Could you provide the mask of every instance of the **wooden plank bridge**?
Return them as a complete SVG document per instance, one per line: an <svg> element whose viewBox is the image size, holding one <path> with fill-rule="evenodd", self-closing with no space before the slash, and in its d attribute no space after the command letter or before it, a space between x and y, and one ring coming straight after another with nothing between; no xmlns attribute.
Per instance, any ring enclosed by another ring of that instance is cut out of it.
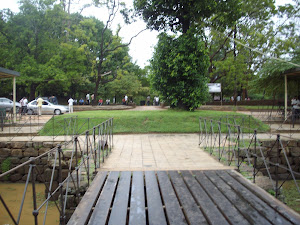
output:
<svg viewBox="0 0 300 225"><path fill-rule="evenodd" d="M236 172L232 170L211 170L207 171L125 171L99 172L96 176L92 184L84 196L68 223L69 224L125 225L126 224L134 225L195 224L220 224L224 225L229 224L300 224L300 216L296 213L258 187L249 182Z"/></svg>

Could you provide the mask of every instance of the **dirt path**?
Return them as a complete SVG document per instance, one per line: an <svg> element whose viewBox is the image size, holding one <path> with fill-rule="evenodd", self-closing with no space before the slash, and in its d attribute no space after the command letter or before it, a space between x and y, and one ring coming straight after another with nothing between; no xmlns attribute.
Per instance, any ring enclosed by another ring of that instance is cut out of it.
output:
<svg viewBox="0 0 300 225"><path fill-rule="evenodd" d="M131 109L128 110L133 111L146 111L161 110L167 110L167 107L162 108L161 106L136 106L135 108Z"/></svg>

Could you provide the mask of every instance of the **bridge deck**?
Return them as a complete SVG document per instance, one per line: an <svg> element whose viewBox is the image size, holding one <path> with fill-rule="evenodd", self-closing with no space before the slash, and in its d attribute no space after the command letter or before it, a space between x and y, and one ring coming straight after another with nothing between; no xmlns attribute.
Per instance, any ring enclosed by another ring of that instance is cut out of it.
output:
<svg viewBox="0 0 300 225"><path fill-rule="evenodd" d="M233 170L211 170L209 171L138 171L131 172L125 171L99 172L72 216L68 224L72 224L123 225L128 224L136 225L151 224L155 225L172 224L274 224L300 224L300 216L280 202L267 194L261 189L250 183Z"/></svg>

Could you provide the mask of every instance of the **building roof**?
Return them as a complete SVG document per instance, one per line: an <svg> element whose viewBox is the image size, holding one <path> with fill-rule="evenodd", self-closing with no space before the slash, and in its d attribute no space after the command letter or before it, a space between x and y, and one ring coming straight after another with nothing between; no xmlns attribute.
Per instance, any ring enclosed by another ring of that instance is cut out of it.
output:
<svg viewBox="0 0 300 225"><path fill-rule="evenodd" d="M20 73L16 71L11 70L0 67L0 78L4 78L19 77L20 75Z"/></svg>
<svg viewBox="0 0 300 225"><path fill-rule="evenodd" d="M287 70L282 73L283 75L294 76L300 76L300 67L298 67L291 69Z"/></svg>

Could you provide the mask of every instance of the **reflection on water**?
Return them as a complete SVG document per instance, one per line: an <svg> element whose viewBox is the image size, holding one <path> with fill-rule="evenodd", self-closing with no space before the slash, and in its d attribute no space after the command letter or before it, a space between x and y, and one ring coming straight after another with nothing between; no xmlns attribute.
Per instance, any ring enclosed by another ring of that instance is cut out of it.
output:
<svg viewBox="0 0 300 225"><path fill-rule="evenodd" d="M25 186L25 183L0 183L0 193L5 202L12 213L16 221L17 220L20 207ZM34 218L32 214L33 209L32 192L32 187L30 183L27 189L26 196L20 221L20 224L28 225L29 224L34 224ZM57 208L53 202L49 202L48 210L47 213L46 224L51 225L59 224L59 213ZM14 224L5 209L2 203L0 201L0 225ZM37 206L38 208L45 199L45 194L44 196L45 188L45 184L36 184L37 200ZM38 224L43 224L44 215L45 211L45 206L43 206L39 212L38 220Z"/></svg>

